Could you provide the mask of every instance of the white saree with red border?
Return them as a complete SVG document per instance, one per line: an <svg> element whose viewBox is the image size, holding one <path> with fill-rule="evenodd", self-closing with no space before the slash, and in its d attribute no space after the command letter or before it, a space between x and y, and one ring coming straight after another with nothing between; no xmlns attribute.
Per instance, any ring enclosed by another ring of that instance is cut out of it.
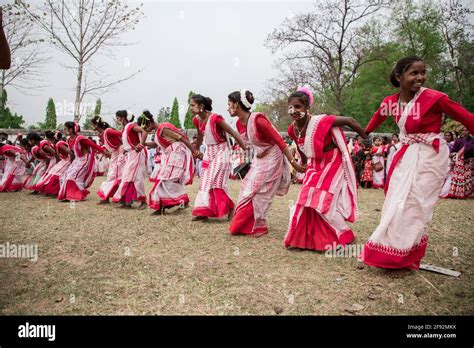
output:
<svg viewBox="0 0 474 348"><path fill-rule="evenodd" d="M9 145L4 145L0 150L0 154L4 155L4 152L9 151L14 152L14 154L9 156L5 154L5 164L3 176L0 179L0 192L7 192L18 191L22 190L23 186L22 184L23 176L25 173L25 163L20 157L25 155L25 151L17 147Z"/></svg>
<svg viewBox="0 0 474 348"><path fill-rule="evenodd" d="M120 202L131 203L135 201L146 203L145 183L146 173L147 150L143 149L138 152L134 149L135 145L131 137L131 132L133 132L133 127L137 125L137 123L128 123L124 128L122 132L122 146L125 158L121 175L122 175L120 184L113 197L113 202Z"/></svg>
<svg viewBox="0 0 474 348"><path fill-rule="evenodd" d="M155 136L155 141L161 150L161 159L160 169L157 175L152 189L149 194L149 205L151 209L159 211L163 208L170 208L176 206L182 206L189 203L189 198L183 186L192 184L194 171L194 160L190 149L188 149L184 143L180 141L173 142L162 135L163 130L167 128L179 134L183 137L187 138L182 132L170 123L162 123L156 131Z"/></svg>
<svg viewBox="0 0 474 348"><path fill-rule="evenodd" d="M72 141L68 138L69 148L73 151L75 156L73 161L70 164L64 174L63 180L61 183L58 195L58 200L84 201L89 193L88 189L92 184L94 180L95 153L93 149L89 149L90 153L83 154L82 151L81 140L87 140L87 138L81 135L77 135Z"/></svg>
<svg viewBox="0 0 474 348"><path fill-rule="evenodd" d="M206 150L201 165L199 190L194 203L194 207L192 213L193 216L200 216L220 218L228 214L234 208L234 204L230 196L228 189L228 181L230 177L231 169L231 149L227 138L227 134L219 134L217 119L222 116L216 114L212 114L205 125L201 129L204 136L204 142L206 145Z"/></svg>
<svg viewBox="0 0 474 348"><path fill-rule="evenodd" d="M97 194L101 200L107 200L113 197L117 190L120 185L122 176L122 172L125 162L125 157L122 149L122 145L121 138L119 142L110 134L115 130L108 128L104 132L103 138L104 140L104 145L107 150L111 155L107 172L107 176L106 180L102 182L98 191Z"/></svg>
<svg viewBox="0 0 474 348"><path fill-rule="evenodd" d="M395 118L400 130L400 141L402 146L394 156L387 174L386 195L379 224L365 245L361 258L367 265L385 268L401 268L418 269L421 261L425 254L428 240L427 228L432 218L435 205L448 172L449 164L449 150L443 137L437 133L417 133L407 134L405 126L409 122L419 122L424 113L428 111L443 94L439 93L427 96L423 95L426 88L422 88L408 104L401 116Z"/></svg>
<svg viewBox="0 0 474 348"><path fill-rule="evenodd" d="M275 144L264 143L259 140L256 122L257 116L267 117L263 114L257 112L250 115L247 122L247 131L244 136L244 140L251 148L254 154L249 171L243 180L241 185L238 202L235 215L230 228L231 234L238 234L253 235L257 236L268 233L267 216L270 206L275 195L282 196L287 194L291 181L290 164L280 148ZM254 216L250 219L252 214L247 214L250 206Z"/></svg>

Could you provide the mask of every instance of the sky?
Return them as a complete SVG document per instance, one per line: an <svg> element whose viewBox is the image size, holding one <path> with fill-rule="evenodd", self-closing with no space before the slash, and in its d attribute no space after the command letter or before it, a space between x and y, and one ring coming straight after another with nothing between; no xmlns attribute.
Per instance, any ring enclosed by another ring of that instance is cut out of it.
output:
<svg viewBox="0 0 474 348"><path fill-rule="evenodd" d="M130 110L137 116L146 108L154 114L163 106L172 106L173 99L177 97L180 104L180 116L183 121L186 110L187 96L190 90L210 97L213 101L214 111L230 119L227 112L227 95L231 92L245 88L251 90L257 98L264 92L269 79L276 77L278 73L274 66L274 56L264 45L264 39L288 17L300 12L311 11L314 7L314 2L308 1L144 1L143 11L145 15L135 30L123 35L123 40L135 45L117 48L111 54L108 49L105 56L96 56L94 65L118 79L142 69L140 74L116 87L114 91L101 95L103 115L111 122L115 111L122 109ZM27 125L43 122L48 98L52 96L57 106L58 124L73 119L75 72L65 69L64 64L70 62L66 55L48 46L47 53L51 58L44 68L44 80L48 86L35 92L35 96L25 95L13 89L8 90L10 108L24 117ZM84 104L93 108L96 97L90 97Z"/></svg>

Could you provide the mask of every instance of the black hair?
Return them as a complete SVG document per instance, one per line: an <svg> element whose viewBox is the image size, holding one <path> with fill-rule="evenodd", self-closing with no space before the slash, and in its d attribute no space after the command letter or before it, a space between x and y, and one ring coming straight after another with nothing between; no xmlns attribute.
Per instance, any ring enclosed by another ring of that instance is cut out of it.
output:
<svg viewBox="0 0 474 348"><path fill-rule="evenodd" d="M42 138L39 134L35 132L30 132L32 133L28 133L27 138L27 140L32 140L36 142L40 142L42 139Z"/></svg>
<svg viewBox="0 0 474 348"><path fill-rule="evenodd" d="M47 130L43 133L45 133L46 138L50 140L54 140L55 138L55 134L54 132L50 130Z"/></svg>
<svg viewBox="0 0 474 348"><path fill-rule="evenodd" d="M97 115L91 121L92 124L96 125L100 128L104 130L111 127L107 122L103 121L101 116Z"/></svg>
<svg viewBox="0 0 474 348"><path fill-rule="evenodd" d="M125 110L120 110L116 112L116 117L122 117L126 119L127 119L128 122L133 122L135 116L133 115L129 115L129 113Z"/></svg>
<svg viewBox="0 0 474 348"><path fill-rule="evenodd" d="M295 91L297 92L293 92L288 98L288 102L290 102L290 100L296 98L303 102L308 109L310 106L310 100L308 95L307 94L300 91Z"/></svg>
<svg viewBox="0 0 474 348"><path fill-rule="evenodd" d="M371 146L372 144L372 140L368 138L369 139L364 139L363 141L363 145L366 146Z"/></svg>
<svg viewBox="0 0 474 348"><path fill-rule="evenodd" d="M403 58L396 63L396 65L392 71L390 75L390 81L391 83L394 87L399 88L400 86L400 82L396 79L396 75L401 75L408 70L413 63L421 61L422 62L424 62L422 58L418 57L419 56L411 55L413 56L408 56Z"/></svg>
<svg viewBox="0 0 474 348"><path fill-rule="evenodd" d="M147 126L151 124L155 123L153 116L148 110L144 110L142 114L137 120L137 124L142 127L146 125Z"/></svg>
<svg viewBox="0 0 474 348"><path fill-rule="evenodd" d="M30 145L28 139L22 138L24 139L21 139L19 143L20 143L21 146L28 148L30 148Z"/></svg>
<svg viewBox="0 0 474 348"><path fill-rule="evenodd" d="M8 134L5 132L0 132L0 136L4 136L8 138Z"/></svg>
<svg viewBox="0 0 474 348"><path fill-rule="evenodd" d="M204 107L204 111L211 112L213 108L212 107L212 99L208 98L210 97L205 97L199 94L196 94L192 96L191 99L200 105L203 105Z"/></svg>
<svg viewBox="0 0 474 348"><path fill-rule="evenodd" d="M72 121L69 121L65 122L64 126L69 129L72 129L77 133L80 132L80 125L79 125ZM75 131L76 125L77 127L77 132Z"/></svg>
<svg viewBox="0 0 474 348"><path fill-rule="evenodd" d="M399 140L399 134L397 133L393 133L392 136L396 136Z"/></svg>
<svg viewBox="0 0 474 348"><path fill-rule="evenodd" d="M228 99L233 102L235 103L239 103L240 107L244 110L246 111L250 111L250 108L248 108L242 103L241 99L241 95L240 91L234 91L228 95ZM252 92L249 91L247 89L245 94L247 101L251 104L255 103L254 102L254 97L252 93Z"/></svg>
<svg viewBox="0 0 474 348"><path fill-rule="evenodd" d="M60 141L62 138L62 133L60 131L56 131L54 137L56 141Z"/></svg>

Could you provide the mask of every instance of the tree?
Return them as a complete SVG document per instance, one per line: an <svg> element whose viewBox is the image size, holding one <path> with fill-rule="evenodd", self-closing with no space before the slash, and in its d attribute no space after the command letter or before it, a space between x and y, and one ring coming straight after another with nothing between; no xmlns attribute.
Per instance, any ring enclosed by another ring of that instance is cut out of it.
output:
<svg viewBox="0 0 474 348"><path fill-rule="evenodd" d="M288 114L288 108L287 97L282 98L278 98L273 101L264 102L259 104L256 104L254 108L254 112L261 112L265 114L271 121L274 126L280 131L286 132L291 122L291 120Z"/></svg>
<svg viewBox="0 0 474 348"><path fill-rule="evenodd" d="M18 11L19 6L15 4L3 5L3 26L5 34L11 53L12 59L10 68L6 70L0 70L0 96L5 88L12 87L24 94L32 94L43 87L41 76L41 69L43 65L48 59L44 54L41 44L44 40L40 38L38 34L34 29L33 23L26 18L22 13ZM3 111L5 105L0 101L0 112Z"/></svg>
<svg viewBox="0 0 474 348"><path fill-rule="evenodd" d="M94 111L94 115L96 116L100 116L101 114L101 99L99 99L101 98L97 99L96 104Z"/></svg>
<svg viewBox="0 0 474 348"><path fill-rule="evenodd" d="M179 106L177 98L175 97L171 111L170 120L168 121L179 129L181 128L181 125L179 117Z"/></svg>
<svg viewBox="0 0 474 348"><path fill-rule="evenodd" d="M450 96L465 106L469 109L474 106L473 87L474 72L473 51L473 43L468 32L469 22L467 17L471 11L458 0L451 0L440 5L440 30L448 52L447 59L447 72L452 82L453 90Z"/></svg>
<svg viewBox="0 0 474 348"><path fill-rule="evenodd" d="M51 98L50 97L47 104L45 121L42 128L45 129L56 129L56 125L57 121L55 104L53 99Z"/></svg>
<svg viewBox="0 0 474 348"><path fill-rule="evenodd" d="M93 129L91 120L96 116L100 116L101 114L101 100L100 98L96 100L96 104L94 109L93 112L89 109L86 114L86 118L83 125L83 129L87 130L91 130Z"/></svg>
<svg viewBox="0 0 474 348"><path fill-rule="evenodd" d="M192 91L190 91L188 95L188 102L187 100L188 106L187 111L185 115L184 126L185 129L193 129L194 127L193 118L194 116L191 111L189 107L191 100L191 98L196 94Z"/></svg>
<svg viewBox="0 0 474 348"><path fill-rule="evenodd" d="M17 114L18 113L12 114L12 113L10 109L6 106L7 104L7 92L4 88L1 98L1 101L4 106L3 110L0 110L0 128L11 128L16 129L21 128L24 123L23 117L22 116Z"/></svg>
<svg viewBox="0 0 474 348"><path fill-rule="evenodd" d="M418 3L413 0L404 0L395 3L392 10L391 16L395 25L393 32L395 33L394 41L399 44L399 53L401 56L416 55L421 56L430 68L429 75L428 86L438 90L442 90L446 83L446 61L443 56L446 49L440 28L442 15L434 5L430 1Z"/></svg>
<svg viewBox="0 0 474 348"><path fill-rule="evenodd" d="M362 66L377 58L366 55L367 43L371 38L365 35L361 35L361 31L366 21L389 2L385 0L359 1L355 0L332 0L320 5L314 12L298 14L291 18L287 18L280 27L274 30L266 39L266 46L271 48L272 52L283 51L283 59L279 64L296 66L306 83L319 90L329 90L334 95L336 112L340 113L343 106L343 93ZM290 51L284 51L288 48L294 48Z"/></svg>
<svg viewBox="0 0 474 348"><path fill-rule="evenodd" d="M134 29L143 14L141 10L142 4L137 7L129 7L126 1L118 0L105 1L95 0L87 0L65 1L45 0L43 4L33 9L26 1L16 0L25 15L33 22L51 39L54 46L73 60L74 64L71 68L76 71L75 120L79 121L81 117L81 109L80 105L86 95L91 94L103 94L118 84L133 77L136 73L115 81L109 82L105 81L108 76L101 76L92 81L87 81L87 72L93 68L91 63L97 54L109 53L113 47L124 45L119 39L122 34Z"/></svg>
<svg viewBox="0 0 474 348"><path fill-rule="evenodd" d="M170 122L170 108L168 107L163 107L161 108L160 108L156 117L158 123Z"/></svg>

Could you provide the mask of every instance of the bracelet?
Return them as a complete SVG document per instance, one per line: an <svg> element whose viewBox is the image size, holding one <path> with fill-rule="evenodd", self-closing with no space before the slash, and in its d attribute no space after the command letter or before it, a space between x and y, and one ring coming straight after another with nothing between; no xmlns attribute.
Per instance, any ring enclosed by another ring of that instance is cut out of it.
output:
<svg viewBox="0 0 474 348"><path fill-rule="evenodd" d="M296 165L297 161L294 159L290 161L291 164L295 163Z"/></svg>

